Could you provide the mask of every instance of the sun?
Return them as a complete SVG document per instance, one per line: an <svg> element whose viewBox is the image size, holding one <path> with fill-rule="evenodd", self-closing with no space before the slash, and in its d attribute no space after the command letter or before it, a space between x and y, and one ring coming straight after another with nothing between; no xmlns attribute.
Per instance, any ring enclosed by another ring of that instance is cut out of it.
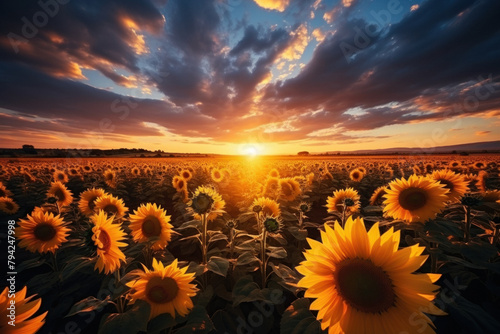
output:
<svg viewBox="0 0 500 334"><path fill-rule="evenodd" d="M261 149L258 145L254 144L245 144L240 147L240 154L249 157L254 157L260 154L261 150Z"/></svg>

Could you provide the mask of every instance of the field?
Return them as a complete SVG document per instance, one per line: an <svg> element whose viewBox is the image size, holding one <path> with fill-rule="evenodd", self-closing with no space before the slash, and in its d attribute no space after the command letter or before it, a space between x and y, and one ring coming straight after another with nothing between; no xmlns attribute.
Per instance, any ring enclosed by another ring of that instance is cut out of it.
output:
<svg viewBox="0 0 500 334"><path fill-rule="evenodd" d="M0 304L7 302L6 293L16 291L16 329L29 328L42 333L317 333L371 333L500 333L500 184L499 179L500 155L477 155L394 156L281 158L275 157L191 159L2 159L0 169L0 209L2 240L7 286L0 298ZM0 328L12 319L6 304L1 307Z"/></svg>

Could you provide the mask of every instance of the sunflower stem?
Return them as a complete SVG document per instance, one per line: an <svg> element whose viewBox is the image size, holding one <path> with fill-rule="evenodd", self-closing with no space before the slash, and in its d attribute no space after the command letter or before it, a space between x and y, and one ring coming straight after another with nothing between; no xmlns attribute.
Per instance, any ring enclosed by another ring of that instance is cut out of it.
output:
<svg viewBox="0 0 500 334"><path fill-rule="evenodd" d="M264 227L262 230L261 239L261 266L262 284L262 288L263 290L266 286L266 279L267 281L266 272L267 267L266 254L266 250L267 244L266 246L267 231Z"/></svg>
<svg viewBox="0 0 500 334"><path fill-rule="evenodd" d="M117 299L117 305L116 303L118 313L120 313L120 314L124 312L124 306L123 302L122 295L119 295ZM121 280L120 269L117 269L115 272L115 286L117 289L119 285Z"/></svg>
<svg viewBox="0 0 500 334"><path fill-rule="evenodd" d="M469 242L470 240L470 232L472 220L471 217L471 210L470 206L466 205L464 206L465 214L465 226L464 230L465 236L464 235L465 241L465 242Z"/></svg>
<svg viewBox="0 0 500 334"><path fill-rule="evenodd" d="M202 264L205 265L206 265L208 261L207 260L207 217L206 213L201 215L202 223L202 230L203 228L202 235Z"/></svg>

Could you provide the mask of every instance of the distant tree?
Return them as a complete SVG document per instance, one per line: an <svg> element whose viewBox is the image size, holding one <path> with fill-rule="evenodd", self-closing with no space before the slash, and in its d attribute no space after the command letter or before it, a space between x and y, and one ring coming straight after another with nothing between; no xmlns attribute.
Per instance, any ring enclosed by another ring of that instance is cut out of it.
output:
<svg viewBox="0 0 500 334"><path fill-rule="evenodd" d="M297 155L301 156L305 156L309 155L309 152L307 151L302 151L297 153L299 154Z"/></svg>
<svg viewBox="0 0 500 334"><path fill-rule="evenodd" d="M27 154L37 154L37 152L34 147L33 145L23 145L22 148L23 152Z"/></svg>

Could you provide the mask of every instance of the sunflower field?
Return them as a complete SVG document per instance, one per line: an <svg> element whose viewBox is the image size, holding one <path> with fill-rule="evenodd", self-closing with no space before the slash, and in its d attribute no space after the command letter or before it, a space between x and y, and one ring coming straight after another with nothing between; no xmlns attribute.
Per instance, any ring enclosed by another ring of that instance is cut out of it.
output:
<svg viewBox="0 0 500 334"><path fill-rule="evenodd" d="M500 155L471 155L345 157L164 158L62 159L3 159L0 168L0 224L5 286L0 296L0 333L262 333L500 333Z"/></svg>

